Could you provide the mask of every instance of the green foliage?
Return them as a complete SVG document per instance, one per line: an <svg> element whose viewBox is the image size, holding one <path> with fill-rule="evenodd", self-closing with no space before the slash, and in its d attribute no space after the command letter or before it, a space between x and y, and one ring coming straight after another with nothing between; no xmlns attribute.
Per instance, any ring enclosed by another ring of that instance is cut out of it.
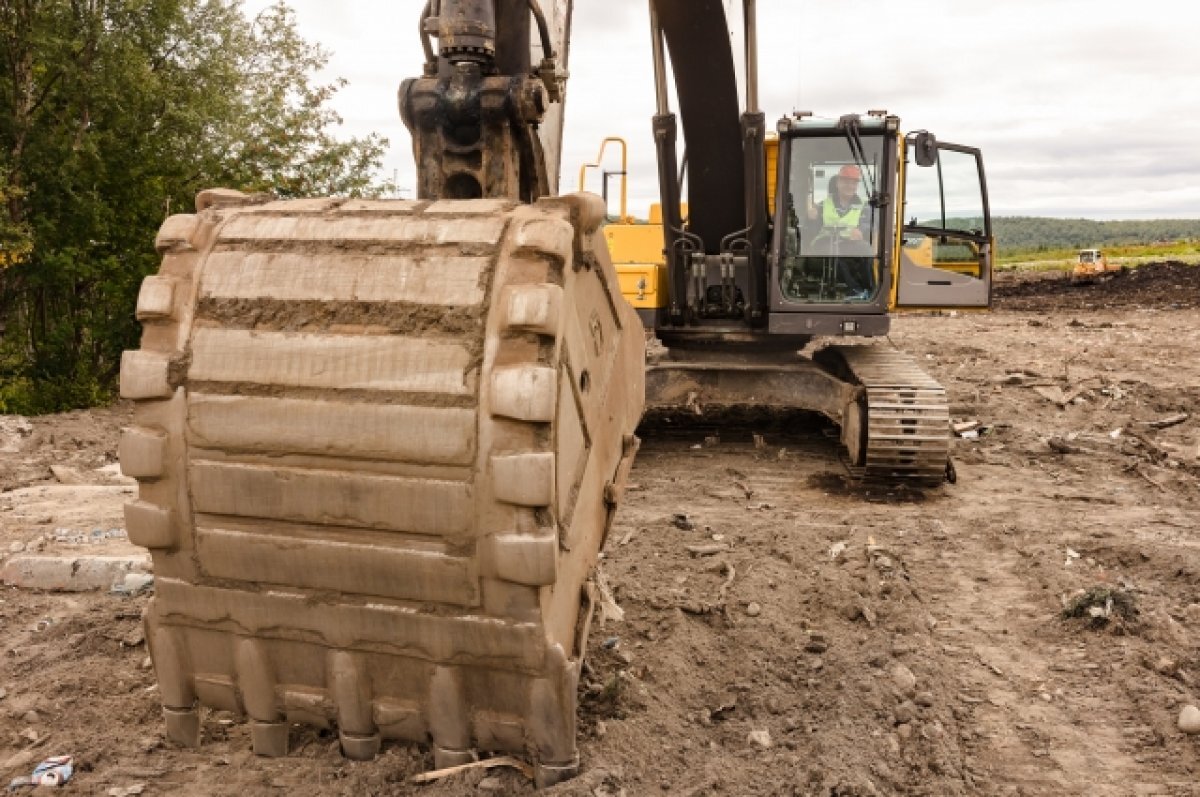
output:
<svg viewBox="0 0 1200 797"><path fill-rule="evenodd" d="M1123 588L1101 584L1080 591L1065 603L1062 613L1064 619L1082 619L1092 630L1104 628L1113 622L1116 631L1122 631L1130 624L1136 621L1139 613L1133 593Z"/></svg>
<svg viewBox="0 0 1200 797"><path fill-rule="evenodd" d="M7 170L0 166L0 271L27 259L33 246L28 226L13 219L1 209L9 207L10 203L17 203L23 200L24 192L11 184Z"/></svg>
<svg viewBox="0 0 1200 797"><path fill-rule="evenodd" d="M1081 248L1098 248L1115 251L1114 247L1200 241L1200 220L1181 219L1099 221L1084 219L1066 219L1035 217L999 217L993 219L993 229L999 251L1005 256L1066 251L1074 258L1074 251Z"/></svg>
<svg viewBox="0 0 1200 797"><path fill-rule="evenodd" d="M136 346L138 329L132 313L141 279L158 267L152 244L157 228L169 213L189 211L196 191L216 185L292 197L311 195L369 195L380 190L371 180L387 142L376 136L339 142L330 131L340 121L327 104L341 84L317 85L312 77L326 62L326 53L298 37L290 10L279 4L248 20L237 0L3 0L0 9L0 245L0 279L0 411L48 411L88 405L112 395L122 350Z"/></svg>

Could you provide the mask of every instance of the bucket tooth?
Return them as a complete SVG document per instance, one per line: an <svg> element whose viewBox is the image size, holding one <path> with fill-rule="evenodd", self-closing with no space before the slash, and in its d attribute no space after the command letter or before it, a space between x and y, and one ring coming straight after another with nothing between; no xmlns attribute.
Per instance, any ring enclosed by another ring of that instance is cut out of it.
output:
<svg viewBox="0 0 1200 797"><path fill-rule="evenodd" d="M558 332L563 301L563 289L557 284L518 285L505 290L503 303L506 313L506 326L510 329L525 330L548 336L555 336Z"/></svg>
<svg viewBox="0 0 1200 797"><path fill-rule="evenodd" d="M136 307L136 316L139 321L163 320L171 318L174 312L176 281L170 277L158 276L149 276L144 279L139 292Z"/></svg>
<svg viewBox="0 0 1200 797"><path fill-rule="evenodd" d="M163 706L163 713L166 735L168 739L184 747L193 748L199 747L201 743L201 724L198 710L194 708L179 709Z"/></svg>
<svg viewBox="0 0 1200 797"><path fill-rule="evenodd" d="M284 757L288 754L289 744L289 725L285 722L262 722L251 720L250 724L251 746L255 755L275 758Z"/></svg>

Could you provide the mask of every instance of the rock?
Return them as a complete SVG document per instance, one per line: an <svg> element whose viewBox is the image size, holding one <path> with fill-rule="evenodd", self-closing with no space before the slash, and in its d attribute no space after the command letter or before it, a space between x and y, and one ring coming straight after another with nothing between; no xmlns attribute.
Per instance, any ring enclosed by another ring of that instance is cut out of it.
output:
<svg viewBox="0 0 1200 797"><path fill-rule="evenodd" d="M10 553L19 553L23 552L26 548L25 543L18 541L14 541L16 542L11 543L8 549Z"/></svg>
<svg viewBox="0 0 1200 797"><path fill-rule="evenodd" d="M1171 658L1164 655L1158 658L1154 665L1154 670L1160 674L1169 676L1174 674L1178 668L1176 662Z"/></svg>
<svg viewBox="0 0 1200 797"><path fill-rule="evenodd" d="M599 719L596 723L594 732L597 738L604 738L607 733L607 728L605 722Z"/></svg>
<svg viewBox="0 0 1200 797"><path fill-rule="evenodd" d="M151 565L150 556L141 554L118 556L33 555L26 553L8 558L0 569L0 582L24 589L77 592L111 588L112 584L131 572L148 570Z"/></svg>
<svg viewBox="0 0 1200 797"><path fill-rule="evenodd" d="M23 750L9 757L4 763L2 768L5 770L14 770L23 769L35 761L35 753L30 750Z"/></svg>
<svg viewBox="0 0 1200 797"><path fill-rule="evenodd" d="M131 572L124 575L122 579L118 580L111 586L110 591L114 593L130 596L140 594L152 588L154 584L154 577L151 573L139 572Z"/></svg>
<svg viewBox="0 0 1200 797"><path fill-rule="evenodd" d="M677 528L681 530L688 531L693 530L695 527L686 514L678 513L673 515L671 523Z"/></svg>
<svg viewBox="0 0 1200 797"><path fill-rule="evenodd" d="M806 652L817 654L821 654L827 651L828 645L823 635L815 633L811 634L807 643L804 648Z"/></svg>
<svg viewBox="0 0 1200 797"><path fill-rule="evenodd" d="M916 704L917 705L923 707L931 707L934 703L934 697L932 693L927 691L917 693L914 699Z"/></svg>
<svg viewBox="0 0 1200 797"><path fill-rule="evenodd" d="M30 709L22 714L21 720L27 723L36 724L40 721L40 717L36 710Z"/></svg>
<svg viewBox="0 0 1200 797"><path fill-rule="evenodd" d="M51 465L50 470L60 484L75 486L87 484L88 482L84 475L74 468L60 465Z"/></svg>
<svg viewBox="0 0 1200 797"><path fill-rule="evenodd" d="M910 723L916 719L917 713L917 707L913 702L905 700L894 710L894 724L899 725Z"/></svg>
<svg viewBox="0 0 1200 797"><path fill-rule="evenodd" d="M1200 628L1200 603L1191 603L1183 611L1183 616L1186 623L1194 627Z"/></svg>
<svg viewBox="0 0 1200 797"><path fill-rule="evenodd" d="M1193 735L1200 734L1200 709L1193 705L1186 705L1181 711L1178 720L1178 727L1180 731L1186 734Z"/></svg>
<svg viewBox="0 0 1200 797"><path fill-rule="evenodd" d="M760 615L762 610L760 604L751 601L746 608L746 614L751 617L756 617Z"/></svg>
<svg viewBox="0 0 1200 797"><path fill-rule="evenodd" d="M147 785L143 783L136 783L126 787L112 787L105 793L109 797L135 797L144 793Z"/></svg>
<svg viewBox="0 0 1200 797"><path fill-rule="evenodd" d="M915 693L916 689L916 677L907 666L897 663L892 670L892 675L893 681L900 693L911 698Z"/></svg>
<svg viewBox="0 0 1200 797"><path fill-rule="evenodd" d="M896 727L896 734L901 741L907 741L912 735L913 729L911 724L901 724Z"/></svg>
<svg viewBox="0 0 1200 797"><path fill-rule="evenodd" d="M747 741L752 745L764 749L768 749L772 747L772 740L768 730L753 730L748 734Z"/></svg>
<svg viewBox="0 0 1200 797"><path fill-rule="evenodd" d="M478 787L479 791L487 793L494 793L498 794L506 791L506 787L503 779L496 775L490 775L480 781Z"/></svg>

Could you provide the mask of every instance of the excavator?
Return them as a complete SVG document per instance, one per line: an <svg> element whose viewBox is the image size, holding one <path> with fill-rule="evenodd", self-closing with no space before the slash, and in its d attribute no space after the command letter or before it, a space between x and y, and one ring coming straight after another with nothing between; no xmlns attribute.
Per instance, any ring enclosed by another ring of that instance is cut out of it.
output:
<svg viewBox="0 0 1200 797"><path fill-rule="evenodd" d="M858 341L887 334L889 309L987 305L992 243L979 153L920 133L904 136L893 115L785 116L777 126L769 181L766 117L758 105L754 0L744 0L745 104L741 107L723 0L649 0L665 284L652 324L669 355L647 368L642 320L625 299L605 241L605 203L591 194L557 195L572 0L428 0L417 22L426 63L399 91L400 115L412 134L420 184L416 200L321 198L281 201L219 188L199 193L195 212L167 217L155 240L163 265L143 282L135 309L144 337L121 361L121 394L136 406L120 443L121 468L140 485L125 514L129 539L152 552L156 588L144 618L168 738L198 747L206 709L244 716L255 754L286 756L293 724L336 729L344 756L369 761L388 739L427 745L439 770L497 752L528 756L539 787L577 774L576 697L591 617L605 595L594 569L640 442L635 434L646 402L714 405L732 401L816 408L840 421L851 461L876 476L927 482L944 478L948 456L945 391L901 354L881 345L825 346L810 357L800 351L819 337ZM837 176L856 176L856 234L820 234ZM974 257L974 269L939 269L935 249L952 245ZM684 218L677 144L686 141L688 211ZM902 256L921 237L935 242L927 263ZM678 118L668 105L671 74L681 109Z"/></svg>

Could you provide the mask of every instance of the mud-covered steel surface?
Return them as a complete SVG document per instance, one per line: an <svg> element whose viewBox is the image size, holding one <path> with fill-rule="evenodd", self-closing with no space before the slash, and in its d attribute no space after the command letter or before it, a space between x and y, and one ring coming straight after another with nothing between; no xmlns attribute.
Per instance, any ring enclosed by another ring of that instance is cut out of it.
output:
<svg viewBox="0 0 1200 797"><path fill-rule="evenodd" d="M885 341L851 345L830 345L817 349L811 357L802 355L760 363L735 361L693 362L665 357L652 360L646 371L646 404L648 415L672 415L677 421L690 416L705 427L704 416L716 413L725 418L732 407L818 412L841 427L841 442L855 476L884 484L939 485L945 477L950 447L949 408L945 389L908 356Z"/></svg>
<svg viewBox="0 0 1200 797"><path fill-rule="evenodd" d="M648 412L687 411L699 417L710 411L742 406L746 407L807 410L821 413L835 422L840 421L843 409L859 392L854 385L837 378L805 357L797 356L792 362L767 364L699 363L665 360L648 365L646 380L646 404Z"/></svg>
<svg viewBox="0 0 1200 797"><path fill-rule="evenodd" d="M316 200L254 204L223 194L223 206L167 220L157 242L164 264L142 292L143 345L123 360L122 393L138 403L122 442L122 468L140 480L139 497L125 509L130 540L153 551L156 591L145 621L170 739L188 745L200 741L199 706L247 714L257 754L286 755L290 722L337 728L342 749L349 758L371 759L387 738L432 743L436 765L463 763L482 750L532 755L540 782L551 783L574 772L576 688L591 608L588 579L636 445L631 435L641 412L644 346L637 315L622 301L598 225L604 214L597 198L577 196L520 207L502 201L426 202Z"/></svg>

